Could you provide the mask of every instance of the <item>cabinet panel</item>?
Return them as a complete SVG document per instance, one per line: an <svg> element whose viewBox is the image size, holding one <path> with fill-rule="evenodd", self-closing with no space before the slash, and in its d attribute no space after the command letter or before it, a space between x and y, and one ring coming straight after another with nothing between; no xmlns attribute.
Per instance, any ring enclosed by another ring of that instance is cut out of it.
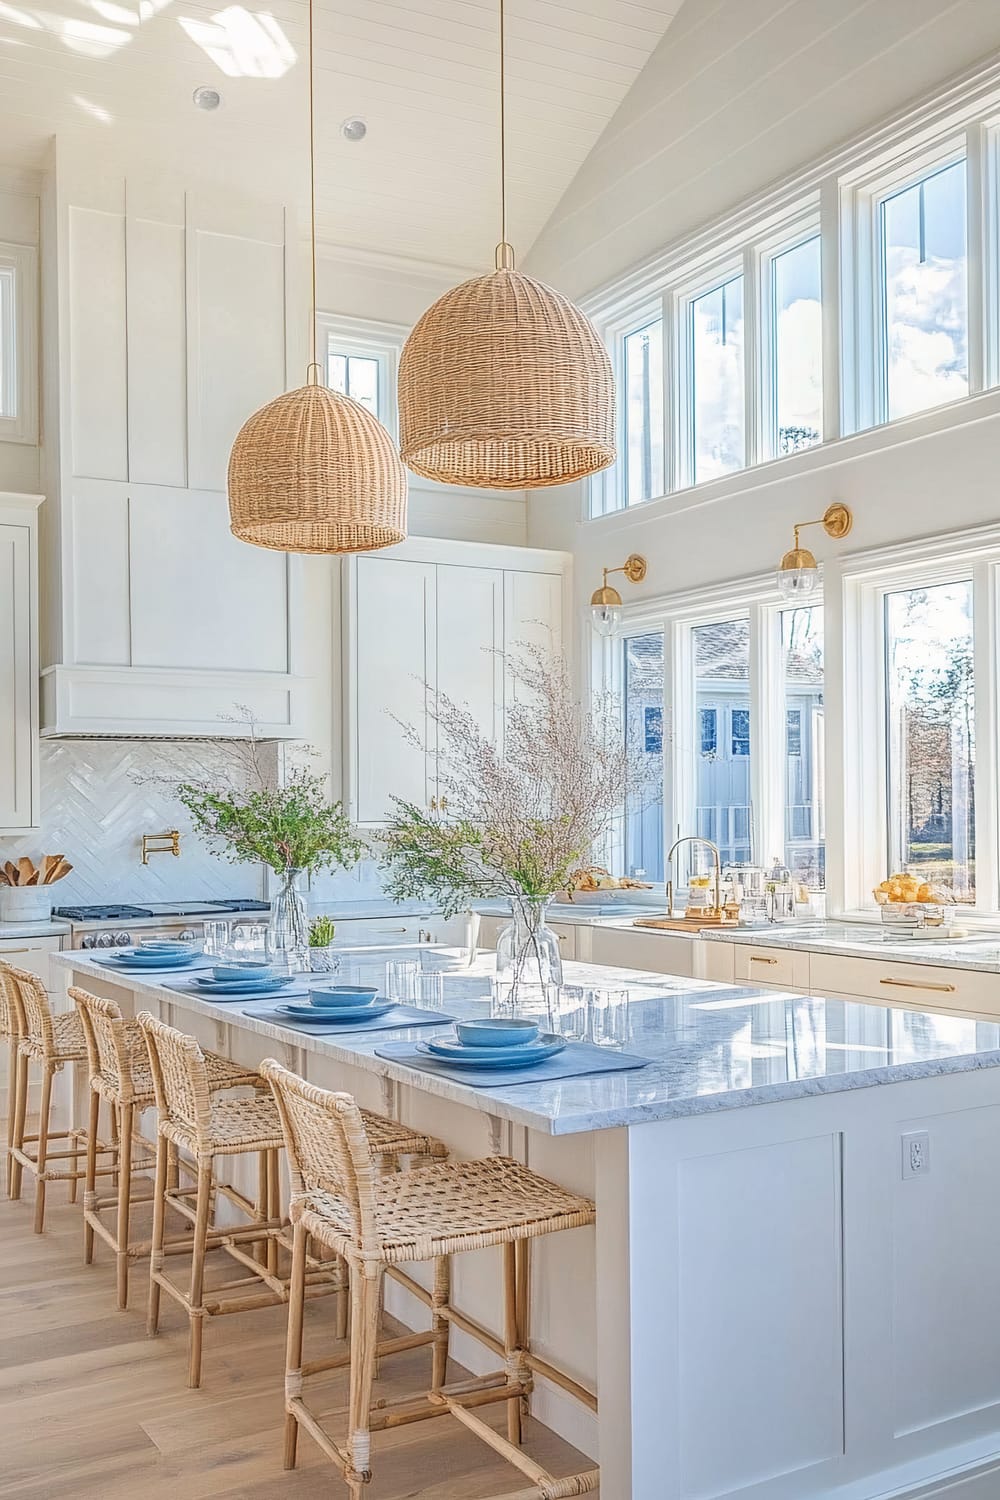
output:
<svg viewBox="0 0 1000 1500"><path fill-rule="evenodd" d="M745 981L796 989L808 990L810 981L809 971L810 955L800 950L776 948L770 945L755 946L735 944L734 967L735 978L738 983Z"/></svg>
<svg viewBox="0 0 1000 1500"><path fill-rule="evenodd" d="M364 556L357 561L355 619L353 759L355 775L355 817L362 822L379 822L386 816L392 795L425 807L435 793L433 781L433 725L428 712L435 687L434 566ZM422 745L411 744L401 725L411 726L422 739Z"/></svg>
<svg viewBox="0 0 1000 1500"><path fill-rule="evenodd" d="M562 648L562 574L554 574L507 571L504 576L504 626L506 649L516 648L518 644L534 646L545 651L560 652Z"/></svg>
<svg viewBox="0 0 1000 1500"><path fill-rule="evenodd" d="M502 571L450 565L438 565L436 579L437 601L437 690L461 706L468 708L485 735L495 742L499 739L502 722L503 578Z"/></svg>
<svg viewBox="0 0 1000 1500"><path fill-rule="evenodd" d="M123 215L71 206L69 210L69 364L67 388L70 405L71 473L97 478L126 480L128 474L127 425L125 220Z"/></svg>
<svg viewBox="0 0 1000 1500"><path fill-rule="evenodd" d="M70 499L72 524L72 572L67 593L72 605L70 653L73 661L80 664L127 666L130 660L129 577L129 537L127 486L77 479Z"/></svg>
<svg viewBox="0 0 1000 1500"><path fill-rule="evenodd" d="M896 1004L934 1010L956 1010L996 1016L1000 1015L1000 977L988 972L813 952L810 956L810 991L821 996L833 992L873 998L884 1004Z"/></svg>
<svg viewBox="0 0 1000 1500"><path fill-rule="evenodd" d="M594 926L590 931L592 962L657 973L691 976L694 972L694 957L695 941L681 934L656 933L639 929L609 928Z"/></svg>
<svg viewBox="0 0 1000 1500"><path fill-rule="evenodd" d="M133 486L129 496L132 665L265 672L289 671L287 560L283 554L248 546L235 539L229 530L227 501L223 495L185 490L137 490Z"/></svg>
<svg viewBox="0 0 1000 1500"><path fill-rule="evenodd" d="M30 534L26 526L0 525L0 829L14 830L31 827L34 742L32 715L31 577Z"/></svg>
<svg viewBox="0 0 1000 1500"><path fill-rule="evenodd" d="M185 232L182 225L129 217L127 224L127 256L128 422L129 478L134 482L180 486L186 483L187 402L186 385L185 268Z"/></svg>
<svg viewBox="0 0 1000 1500"><path fill-rule="evenodd" d="M229 452L239 428L255 410L285 390L284 251L283 245L192 230L188 237L188 368L189 484L194 488L225 490Z"/></svg>

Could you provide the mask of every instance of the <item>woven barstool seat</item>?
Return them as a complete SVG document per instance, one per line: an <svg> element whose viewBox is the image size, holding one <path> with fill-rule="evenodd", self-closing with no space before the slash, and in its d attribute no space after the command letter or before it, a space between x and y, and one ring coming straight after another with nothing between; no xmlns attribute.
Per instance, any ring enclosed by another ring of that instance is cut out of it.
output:
<svg viewBox="0 0 1000 1500"><path fill-rule="evenodd" d="M538 1237L595 1223L593 1202L550 1182L511 1158L435 1164L388 1176L380 1172L366 1134L362 1113L351 1096L316 1088L269 1058L260 1067L272 1088L281 1118L292 1182L291 1211L294 1233L286 1363L285 1468L294 1468L300 1425L343 1472L352 1500L358 1500L371 1477L371 1434L396 1425L451 1414L527 1477L533 1487L517 1494L553 1500L595 1492L600 1479L597 1468L557 1478L520 1450L522 1409L538 1371L594 1411L597 1399L565 1374L533 1355L528 1346L528 1245ZM328 1245L349 1266L352 1314L349 1352L303 1364L303 1320L308 1245L312 1240ZM502 1246L504 1329L502 1340L450 1306L450 1255ZM430 1389L393 1401L372 1402L372 1385L380 1356L424 1344L431 1346ZM431 1330L379 1342L379 1311L383 1278L388 1273L431 1310ZM337 1442L304 1397L307 1378L349 1365L349 1406L346 1442ZM500 1371L451 1385L445 1384L451 1322L502 1358ZM499 1401L507 1404L507 1440L472 1410ZM434 1271L431 1291L399 1269L403 1262L432 1261Z"/></svg>
<svg viewBox="0 0 1000 1500"><path fill-rule="evenodd" d="M239 1155L247 1152L280 1151L283 1145L280 1123L273 1101L266 1097L256 1098L222 1099L214 1098L210 1102L208 1118L204 1125L192 1126L178 1118L168 1118L161 1123L160 1132L167 1140L187 1150L194 1156Z"/></svg>
<svg viewBox="0 0 1000 1500"><path fill-rule="evenodd" d="M91 1094L87 1165L84 1194L84 1256L88 1265L93 1259L95 1234L115 1253L118 1307L123 1311L127 1306L130 1262L149 1253L151 1241L131 1241L131 1207L152 1199L133 1194L132 1175L154 1166L153 1145L138 1134L138 1117L155 1103L154 1083L144 1032L136 1021L125 1019L117 1003L74 986L68 991L77 1008L73 1016L81 1026L86 1045ZM111 1112L113 1157L116 1170L112 1193L101 1197L96 1186L96 1158L89 1148L89 1141L97 1137L101 1100L106 1102ZM204 1054L210 1092L246 1087L267 1088L258 1072L213 1053ZM175 1150L170 1165L171 1186L179 1191L180 1158ZM104 1222L102 1215L113 1209L115 1214L114 1229ZM263 1097L262 1104L270 1105L270 1097Z"/></svg>
<svg viewBox="0 0 1000 1500"><path fill-rule="evenodd" d="M371 1260L389 1265L514 1242L594 1222L593 1203L547 1181L511 1158L495 1157L442 1164L380 1179L376 1182L373 1225L377 1248L368 1251L358 1247L350 1203L329 1193L308 1193L292 1199L290 1214L293 1224L301 1220L309 1232L329 1244L346 1259Z"/></svg>
<svg viewBox="0 0 1000 1500"><path fill-rule="evenodd" d="M20 1198L23 1172L26 1168L35 1178L34 1232L43 1233L47 1183L54 1181L68 1181L71 1201L76 1201L77 1183L87 1175L79 1160L86 1150L86 1131L76 1126L57 1132L50 1131L51 1099L54 1076L68 1064L86 1062L87 1052L82 1024L76 1012L54 1014L42 980L33 973L0 963L8 996L16 1008L18 1033L15 1087L15 1104L8 1150L10 1166L9 1190L11 1198ZM42 1080L37 1133L28 1135L25 1130L30 1064L41 1065ZM113 1147L94 1138L93 1150L101 1157L112 1152ZM114 1165L95 1166L95 1172L104 1176L115 1172ZM56 1142L63 1142L59 1149L52 1149Z"/></svg>

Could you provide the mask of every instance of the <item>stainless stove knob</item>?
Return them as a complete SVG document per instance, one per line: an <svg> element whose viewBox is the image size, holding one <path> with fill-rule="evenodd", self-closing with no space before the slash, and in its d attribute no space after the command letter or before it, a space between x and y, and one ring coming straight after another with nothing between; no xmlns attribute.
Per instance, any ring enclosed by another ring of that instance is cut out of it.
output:
<svg viewBox="0 0 1000 1500"><path fill-rule="evenodd" d="M92 949L96 946L95 937L91 933L83 937L80 945L82 949Z"/></svg>
<svg viewBox="0 0 1000 1500"><path fill-rule="evenodd" d="M131 943L131 934L126 931L119 931L114 936L114 942L115 946L129 946Z"/></svg>
<svg viewBox="0 0 1000 1500"><path fill-rule="evenodd" d="M178 935L178 940L183 941L194 941L196 938L196 934L193 928L183 928Z"/></svg>
<svg viewBox="0 0 1000 1500"><path fill-rule="evenodd" d="M115 943L114 935L109 932L101 932L96 935L95 942L95 946L103 949L113 947Z"/></svg>

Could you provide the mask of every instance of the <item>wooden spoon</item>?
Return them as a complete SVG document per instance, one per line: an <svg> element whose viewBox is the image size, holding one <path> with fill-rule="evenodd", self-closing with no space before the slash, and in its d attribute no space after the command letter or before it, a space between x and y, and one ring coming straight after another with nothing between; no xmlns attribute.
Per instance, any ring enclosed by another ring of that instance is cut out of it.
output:
<svg viewBox="0 0 1000 1500"><path fill-rule="evenodd" d="M60 862L65 857L61 854L48 854L43 857L41 868L40 884L49 884L54 877L54 873Z"/></svg>
<svg viewBox="0 0 1000 1500"><path fill-rule="evenodd" d="M71 872L74 867L67 861L64 856L60 856L58 865L52 875L48 883L53 883L63 878Z"/></svg>
<svg viewBox="0 0 1000 1500"><path fill-rule="evenodd" d="M34 865L30 858L23 856L17 861L18 875L18 884L23 885L29 884L31 876L34 872Z"/></svg>
<svg viewBox="0 0 1000 1500"><path fill-rule="evenodd" d="M16 886L18 882L18 868L9 860L4 863L4 872L7 877L8 883L12 886Z"/></svg>

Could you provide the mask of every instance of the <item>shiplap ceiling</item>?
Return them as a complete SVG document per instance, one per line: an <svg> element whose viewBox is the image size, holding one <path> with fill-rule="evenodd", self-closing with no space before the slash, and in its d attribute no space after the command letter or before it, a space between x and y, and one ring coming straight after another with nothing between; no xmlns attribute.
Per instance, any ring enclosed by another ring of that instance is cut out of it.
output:
<svg viewBox="0 0 1000 1500"><path fill-rule="evenodd" d="M0 0L0 152L7 161L37 165L51 136L82 135L110 156L117 142L169 150L173 163L210 163L225 179L304 197L306 8L302 0L246 0L246 6L161 0ZM491 264L497 225L497 6L488 0L317 0L319 232L324 243L464 267ZM531 244L668 27L682 0L507 0L510 228L521 255ZM192 91L204 84L224 93L223 107L210 115L193 107ZM342 139L340 124L353 115L365 119L369 134L356 146ZM280 77L229 76L225 69L249 67L282 72Z"/></svg>

